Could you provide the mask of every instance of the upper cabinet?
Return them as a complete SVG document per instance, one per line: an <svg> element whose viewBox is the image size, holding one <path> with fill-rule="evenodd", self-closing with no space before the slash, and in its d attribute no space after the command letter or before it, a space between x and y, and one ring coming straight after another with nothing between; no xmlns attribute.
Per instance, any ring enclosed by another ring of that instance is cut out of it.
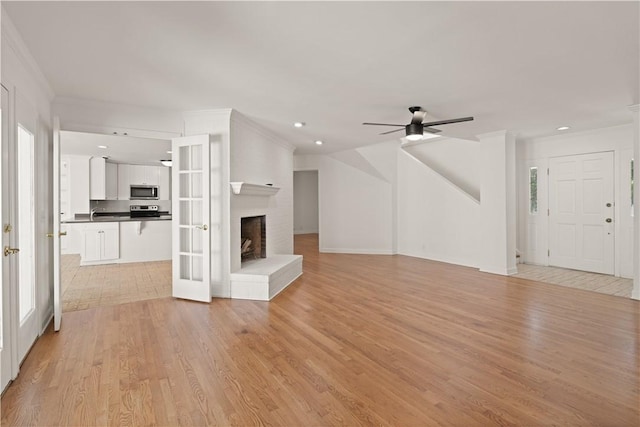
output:
<svg viewBox="0 0 640 427"><path fill-rule="evenodd" d="M63 220L72 219L76 213L89 213L90 209L90 192L89 179L87 179L90 175L90 158L87 156L71 156L67 155L61 157L61 180L60 184L61 210L60 215Z"/></svg>
<svg viewBox="0 0 640 427"><path fill-rule="evenodd" d="M106 200L118 200L118 168L117 164L108 162L106 164Z"/></svg>
<svg viewBox="0 0 640 427"><path fill-rule="evenodd" d="M130 170L132 165L124 164L118 164L118 182L117 189L118 187L117 196L118 200L130 200Z"/></svg>
<svg viewBox="0 0 640 427"><path fill-rule="evenodd" d="M162 166L158 168L159 172L159 200L171 200L171 187L170 182L171 168Z"/></svg>
<svg viewBox="0 0 640 427"><path fill-rule="evenodd" d="M92 157L90 160L90 178L89 182L90 190L90 200L117 200L117 166L111 163L107 163L103 157Z"/></svg>
<svg viewBox="0 0 640 427"><path fill-rule="evenodd" d="M130 165L130 185L159 185L159 167L154 166L138 165Z"/></svg>

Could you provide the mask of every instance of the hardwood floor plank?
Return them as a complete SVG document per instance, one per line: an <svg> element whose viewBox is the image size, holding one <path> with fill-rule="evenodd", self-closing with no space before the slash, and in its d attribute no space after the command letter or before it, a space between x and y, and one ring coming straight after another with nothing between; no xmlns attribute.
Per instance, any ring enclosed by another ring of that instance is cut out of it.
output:
<svg viewBox="0 0 640 427"><path fill-rule="evenodd" d="M48 329L25 360L20 375L2 397L1 425L284 425L466 425L583 425L628 426L640 424L640 305L637 301L527 280L481 273L475 269L401 256L319 254L316 236L296 236L296 252L304 254L304 274L271 302L216 299L210 304L163 298L65 313L63 328L58 334ZM153 281L156 274L170 275L170 270L138 272L131 284ZM103 267L74 275L76 281L83 274L109 281L110 269Z"/></svg>

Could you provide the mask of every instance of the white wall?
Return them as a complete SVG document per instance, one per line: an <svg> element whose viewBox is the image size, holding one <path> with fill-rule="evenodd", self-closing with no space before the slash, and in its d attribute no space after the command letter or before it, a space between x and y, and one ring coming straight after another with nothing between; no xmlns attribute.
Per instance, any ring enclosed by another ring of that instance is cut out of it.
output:
<svg viewBox="0 0 640 427"><path fill-rule="evenodd" d="M148 108L104 102L71 98L56 97L52 106L53 114L60 117L61 129L72 131L113 134L115 132L119 134L126 132L130 136L167 139L182 135L184 125L182 112L178 111Z"/></svg>
<svg viewBox="0 0 640 427"><path fill-rule="evenodd" d="M231 195L230 253L231 257L231 273L239 270L241 265L240 248L240 217L266 215L266 255L293 254L293 153L294 147L266 129L234 110L231 115L230 176L231 182L245 182L255 184L272 184L280 189L276 195L267 197L255 196Z"/></svg>
<svg viewBox="0 0 640 427"><path fill-rule="evenodd" d="M480 207L478 201L450 181L402 149L398 140L327 155L305 155L295 156L295 171L319 171L320 252L391 254L396 253L470 266L479 266L479 235L481 228L479 217ZM460 147L456 145L443 146L438 148L438 159L453 159ZM473 160L462 159L459 165L460 169ZM459 174L465 176L476 173L472 168ZM471 149L477 149L477 143L471 143Z"/></svg>
<svg viewBox="0 0 640 427"><path fill-rule="evenodd" d="M480 217L480 204L467 194L435 171L403 151L399 149L398 158L398 253L406 255L475 267L480 265L478 246L482 229Z"/></svg>
<svg viewBox="0 0 640 427"><path fill-rule="evenodd" d="M545 214L548 208L548 201L546 172L550 158L562 156L609 151L614 151L615 187L615 227L616 239L615 274L624 277L633 277L633 219L631 215L629 166L633 153L633 128L630 124L582 132L561 134L555 136L519 142L516 146L518 161L518 247L521 251L526 262L547 265L547 223ZM530 167L538 167L539 181L538 215L530 215L528 205L528 177Z"/></svg>
<svg viewBox="0 0 640 427"><path fill-rule="evenodd" d="M53 214L51 210L52 198L52 189L50 180L52 152L51 127L51 103L53 93L47 81L4 10L2 10L2 44L1 83L9 90L9 116L10 138L15 138L15 128L18 123L24 124L35 136L35 165L36 175L35 179L36 239L36 302L39 313L41 327L45 327L53 313L53 290L52 247L51 240L39 238L52 230Z"/></svg>
<svg viewBox="0 0 640 427"><path fill-rule="evenodd" d="M318 233L319 216L318 193L318 171L295 171L293 180L294 194L293 198L294 204L294 234Z"/></svg>
<svg viewBox="0 0 640 427"><path fill-rule="evenodd" d="M478 201L480 200L480 172L482 163L478 161L481 153L479 142L452 138L439 138L403 145L403 149L443 177Z"/></svg>
<svg viewBox="0 0 640 427"><path fill-rule="evenodd" d="M316 155L296 156L295 170L318 170L319 190L319 244L321 252L385 254L395 253L395 197L394 193L396 142L375 145L326 155Z"/></svg>

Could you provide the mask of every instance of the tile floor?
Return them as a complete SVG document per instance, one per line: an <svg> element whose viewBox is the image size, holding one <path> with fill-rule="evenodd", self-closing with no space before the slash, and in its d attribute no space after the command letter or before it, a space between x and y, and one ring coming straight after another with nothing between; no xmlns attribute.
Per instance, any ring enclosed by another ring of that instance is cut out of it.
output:
<svg viewBox="0 0 640 427"><path fill-rule="evenodd" d="M548 283L569 287L587 290L612 295L630 298L632 290L633 283L632 279L628 279L607 275L566 269L555 267L551 267L523 264L518 264L518 273L513 276Z"/></svg>
<svg viewBox="0 0 640 427"><path fill-rule="evenodd" d="M80 267L80 255L62 255L61 260L61 276L63 312L82 310L93 307L113 305L130 302L171 296L171 261L166 261L88 266Z"/></svg>

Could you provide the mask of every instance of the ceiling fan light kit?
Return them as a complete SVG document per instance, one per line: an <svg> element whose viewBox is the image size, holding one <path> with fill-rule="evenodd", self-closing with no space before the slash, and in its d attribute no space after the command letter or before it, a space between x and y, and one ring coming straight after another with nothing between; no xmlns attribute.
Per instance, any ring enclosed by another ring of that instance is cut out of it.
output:
<svg viewBox="0 0 640 427"><path fill-rule="evenodd" d="M406 136L407 139L411 141L415 141L420 140L423 138L423 125L420 123L412 123L405 126Z"/></svg>
<svg viewBox="0 0 640 427"><path fill-rule="evenodd" d="M441 125L471 121L475 118L471 117L466 117L454 119L434 121L425 123L426 111L418 106L413 106L408 108L412 115L411 123L405 125L395 124L365 122L363 125L392 126L400 128L381 133L380 135L384 135L401 131L404 127L406 139L410 141L417 141L423 139L425 133L430 134L436 134L442 131L431 126Z"/></svg>

